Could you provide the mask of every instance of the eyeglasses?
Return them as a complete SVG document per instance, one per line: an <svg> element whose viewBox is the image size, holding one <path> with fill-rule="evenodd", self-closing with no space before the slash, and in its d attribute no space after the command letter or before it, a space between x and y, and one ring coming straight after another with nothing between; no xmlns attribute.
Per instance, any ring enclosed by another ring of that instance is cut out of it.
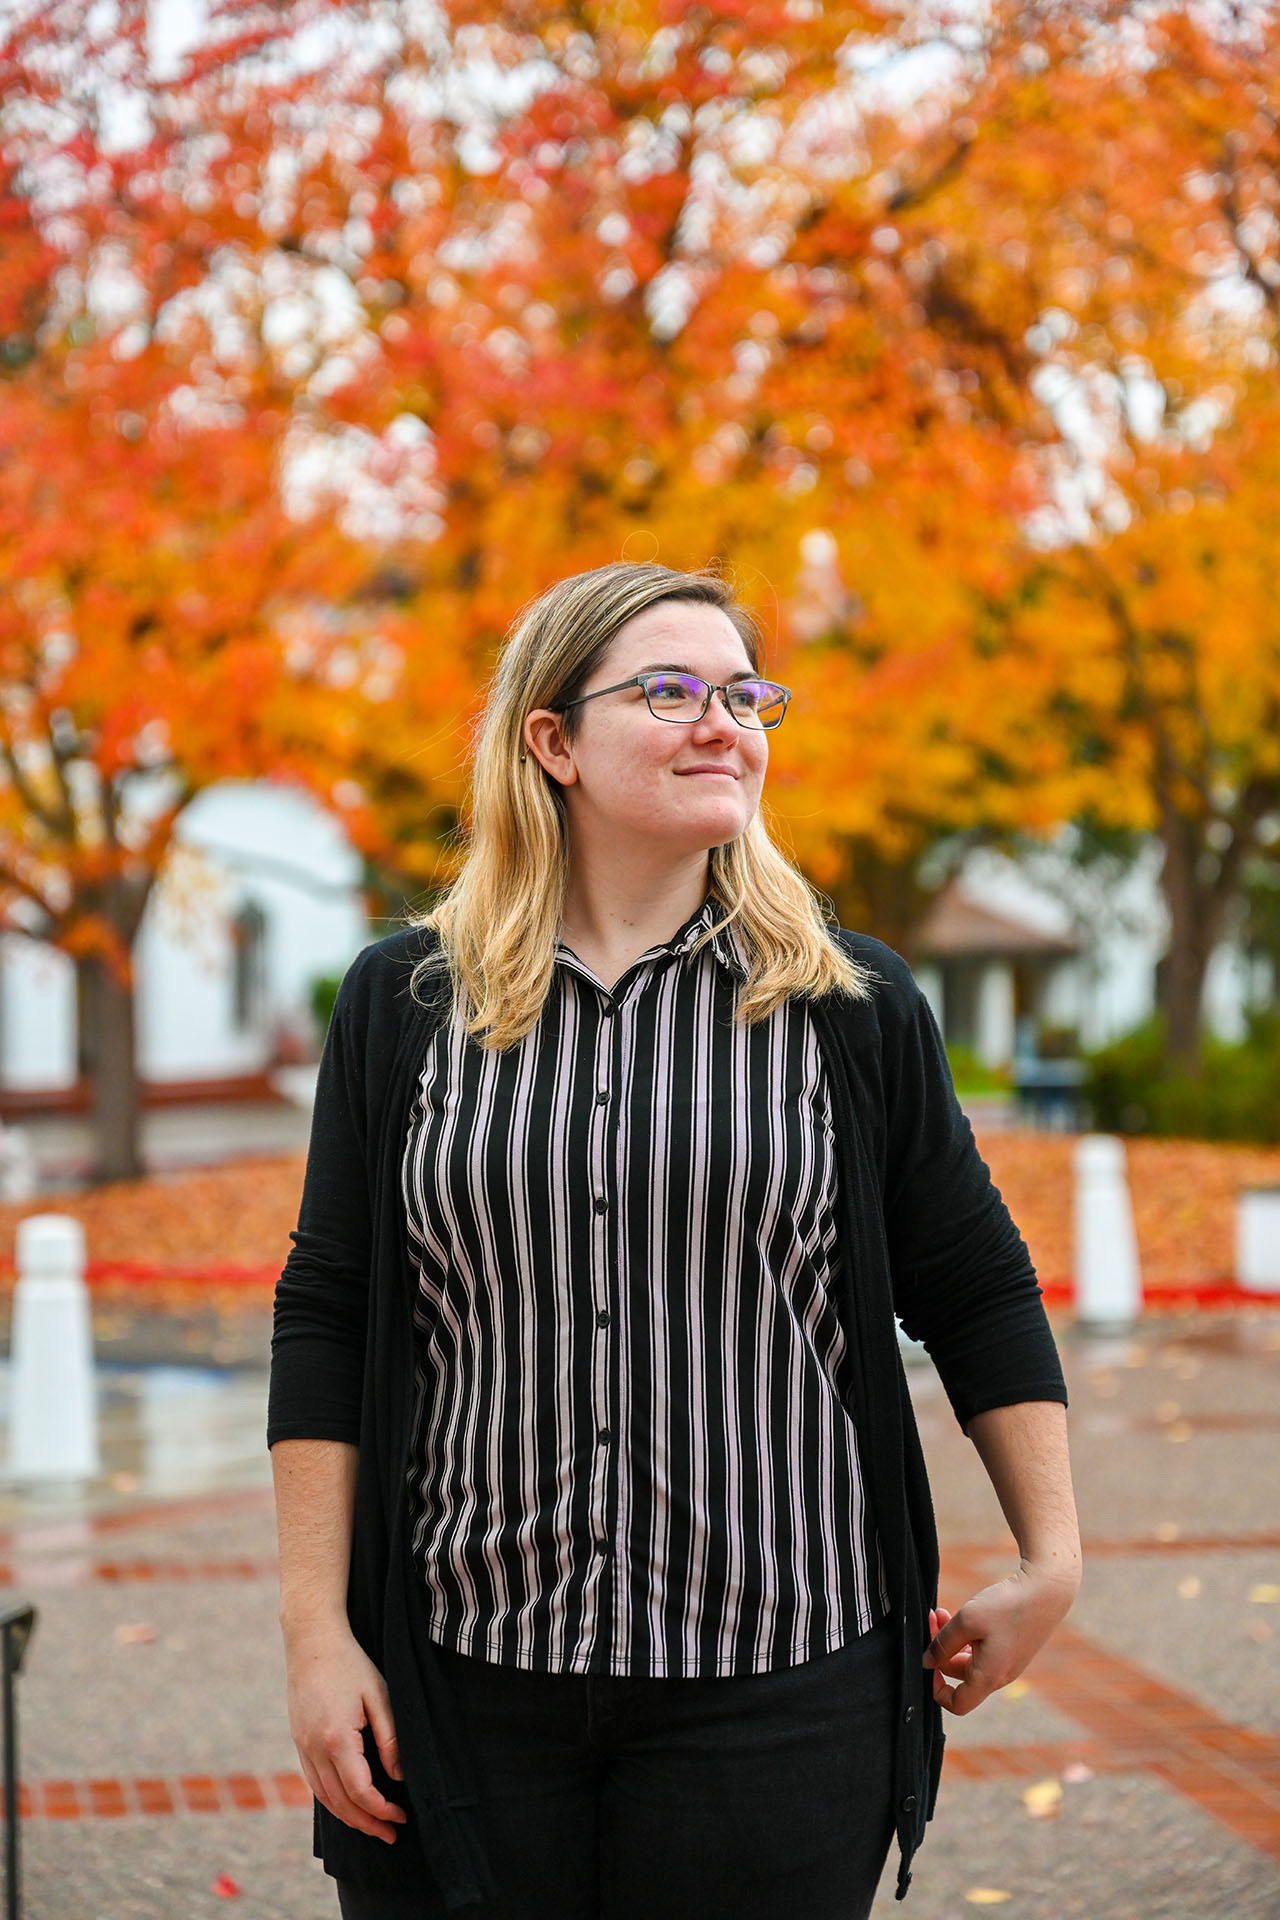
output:
<svg viewBox="0 0 1280 1920"><path fill-rule="evenodd" d="M603 695L635 686L642 688L649 710L655 718L676 724L694 724L707 713L713 694L721 693L727 709L740 726L754 730L772 730L782 722L791 696L789 688L766 680L747 679L716 686L694 675L672 672L648 673L560 704L561 712Z"/></svg>

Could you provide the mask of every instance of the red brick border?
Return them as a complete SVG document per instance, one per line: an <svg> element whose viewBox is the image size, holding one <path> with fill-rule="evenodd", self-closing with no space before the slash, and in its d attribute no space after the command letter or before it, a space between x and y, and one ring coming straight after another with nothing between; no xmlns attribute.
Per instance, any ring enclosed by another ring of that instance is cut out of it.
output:
<svg viewBox="0 0 1280 1920"><path fill-rule="evenodd" d="M188 1775L171 1778L58 1780L24 1783L19 1792L19 1813L24 1818L69 1819L226 1812L277 1811L311 1806L311 1792L300 1774L288 1772L257 1774L240 1772L222 1776Z"/></svg>
<svg viewBox="0 0 1280 1920"><path fill-rule="evenodd" d="M1106 1758L1098 1771L1146 1771L1157 1776L1257 1849L1280 1861L1280 1737L1260 1734L1224 1721L1198 1701L1068 1627L1059 1627L1025 1674L1030 1687L1060 1713L1083 1727ZM943 1551L943 1588L975 1590L990 1579L981 1564L987 1553L970 1550ZM1183 1543L1155 1542L1155 1547L1179 1549ZM950 1749L947 1766L961 1755Z"/></svg>
<svg viewBox="0 0 1280 1920"><path fill-rule="evenodd" d="M945 1779L956 1782L1008 1780L1061 1773L1075 1763L1098 1773L1143 1772L1160 1779L1257 1850L1280 1862L1280 1739L1230 1724L1193 1698L1069 1628L1060 1628L1026 1675L1031 1689L1084 1730L1084 1737L1060 1742L948 1748ZM27 1818L70 1819L214 1812L268 1812L310 1806L310 1792L299 1773L236 1773L169 1778L50 1780L21 1788L19 1810ZM60 1564L56 1552L82 1545L84 1533L53 1522L43 1527L7 1529L0 1538L15 1559L0 1568L0 1580L40 1576L49 1583L176 1581L263 1578L275 1575L274 1563L239 1559L181 1562L89 1560L71 1551ZM269 1506L271 1495L264 1489L261 1495L217 1495L99 1516L88 1532L109 1533L140 1525L175 1525L228 1507ZM1095 1541L1085 1547L1093 1555L1275 1551L1280 1535L1259 1534ZM1011 1542L947 1549L943 1556L943 1597L987 1583L991 1561L1008 1562ZM54 1558L36 1561L40 1549Z"/></svg>

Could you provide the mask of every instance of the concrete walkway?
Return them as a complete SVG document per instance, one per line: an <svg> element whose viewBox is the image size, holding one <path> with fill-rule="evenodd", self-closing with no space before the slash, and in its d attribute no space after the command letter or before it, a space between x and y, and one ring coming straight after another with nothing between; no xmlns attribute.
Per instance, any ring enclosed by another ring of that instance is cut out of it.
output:
<svg viewBox="0 0 1280 1920"><path fill-rule="evenodd" d="M1060 1328L1073 1397L1074 1452L1087 1551L1086 1584L1072 1617L1021 1682L951 1730L939 1810L904 1907L883 1888L875 1920L951 1920L978 1905L996 1905L1016 1920L1278 1920L1280 1889L1280 1311L1150 1321L1136 1340L1088 1341ZM311 1859L309 1808L285 1725L261 1370L115 1366L103 1372L107 1474L92 1487L32 1497L9 1490L0 1507L0 1569L9 1592L34 1599L41 1613L20 1686L26 1920L192 1920L237 1913L253 1920L335 1920L330 1887ZM952 1605L1012 1564L1003 1519L928 1367L912 1370L944 1547L943 1600Z"/></svg>
<svg viewBox="0 0 1280 1920"><path fill-rule="evenodd" d="M155 1173L255 1156L306 1151L310 1128L310 1108L305 1104L229 1101L151 1108L142 1114L141 1151L148 1171ZM94 1156L91 1123L81 1115L44 1115L12 1123L29 1141L41 1193L80 1185L87 1176Z"/></svg>

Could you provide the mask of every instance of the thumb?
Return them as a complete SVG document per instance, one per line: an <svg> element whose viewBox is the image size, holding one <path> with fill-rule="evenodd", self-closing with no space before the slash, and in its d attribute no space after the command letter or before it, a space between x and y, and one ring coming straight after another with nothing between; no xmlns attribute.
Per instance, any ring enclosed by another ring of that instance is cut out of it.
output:
<svg viewBox="0 0 1280 1920"><path fill-rule="evenodd" d="M932 1655L932 1644L940 1630L944 1626L951 1620L952 1616L949 1610L940 1606L929 1610L930 1649L925 1653L924 1660L925 1667L931 1667L934 1663Z"/></svg>
<svg viewBox="0 0 1280 1920"><path fill-rule="evenodd" d="M364 1704L368 1720L383 1767L391 1779L402 1780L403 1776L395 1727L385 1686L368 1689L364 1699Z"/></svg>
<svg viewBox="0 0 1280 1920"><path fill-rule="evenodd" d="M924 1666L929 1667L942 1666L955 1655L971 1643L971 1635L963 1608L954 1615L941 1608L936 1611L938 1624L929 1647L924 1656Z"/></svg>

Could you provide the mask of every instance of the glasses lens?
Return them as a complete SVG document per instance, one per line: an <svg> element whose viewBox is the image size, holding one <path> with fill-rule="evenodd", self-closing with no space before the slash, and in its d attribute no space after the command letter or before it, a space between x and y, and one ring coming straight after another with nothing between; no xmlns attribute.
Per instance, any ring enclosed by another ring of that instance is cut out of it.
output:
<svg viewBox="0 0 1280 1920"><path fill-rule="evenodd" d="M744 725L766 729L776 727L784 716L787 703L787 690L774 683L761 680L735 682L728 690L727 698L734 716Z"/></svg>
<svg viewBox="0 0 1280 1920"><path fill-rule="evenodd" d="M708 690L707 683L694 676L672 673L658 673L650 676L643 682L650 709L656 717L677 722L688 722L698 719L705 707Z"/></svg>

